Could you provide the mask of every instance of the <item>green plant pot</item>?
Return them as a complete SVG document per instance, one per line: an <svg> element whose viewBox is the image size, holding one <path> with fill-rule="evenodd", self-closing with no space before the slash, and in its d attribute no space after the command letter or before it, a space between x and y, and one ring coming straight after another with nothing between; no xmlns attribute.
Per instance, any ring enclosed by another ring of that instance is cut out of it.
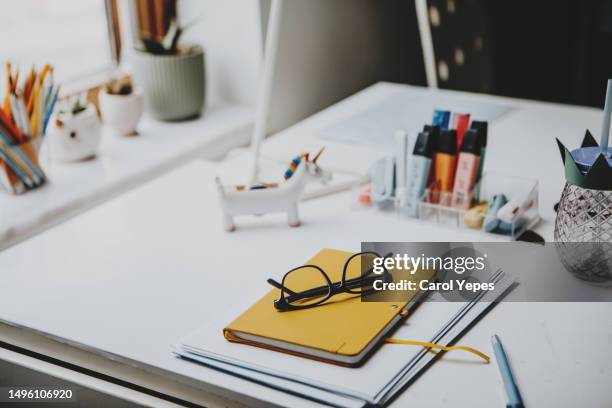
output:
<svg viewBox="0 0 612 408"><path fill-rule="evenodd" d="M141 86L144 92L145 108L154 118L166 121L174 121L194 118L199 116L203 110L205 99L205 77L204 52L200 46L189 47L189 52L176 55L157 55L135 50L133 60L133 64L135 79Z"/></svg>

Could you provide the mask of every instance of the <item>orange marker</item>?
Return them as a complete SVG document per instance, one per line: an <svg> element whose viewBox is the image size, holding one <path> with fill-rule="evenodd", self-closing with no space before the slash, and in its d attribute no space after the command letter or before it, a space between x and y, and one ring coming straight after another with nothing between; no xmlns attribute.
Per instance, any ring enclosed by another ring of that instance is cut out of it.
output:
<svg viewBox="0 0 612 408"><path fill-rule="evenodd" d="M435 147L436 149L434 156L434 186L439 189L441 194L440 203L444 205L450 205L450 197L453 190L455 173L457 162L457 134L455 130L445 130L441 131Z"/></svg>

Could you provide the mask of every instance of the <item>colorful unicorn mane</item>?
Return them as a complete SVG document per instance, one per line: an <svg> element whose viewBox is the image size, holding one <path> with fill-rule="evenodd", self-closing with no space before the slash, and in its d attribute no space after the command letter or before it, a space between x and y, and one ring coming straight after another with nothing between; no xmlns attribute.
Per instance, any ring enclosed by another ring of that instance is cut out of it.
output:
<svg viewBox="0 0 612 408"><path fill-rule="evenodd" d="M293 158L284 174L284 178L285 180L289 180L293 175L300 164L301 164L302 160L306 160L307 162L309 154L307 153L301 153L303 154L297 156Z"/></svg>

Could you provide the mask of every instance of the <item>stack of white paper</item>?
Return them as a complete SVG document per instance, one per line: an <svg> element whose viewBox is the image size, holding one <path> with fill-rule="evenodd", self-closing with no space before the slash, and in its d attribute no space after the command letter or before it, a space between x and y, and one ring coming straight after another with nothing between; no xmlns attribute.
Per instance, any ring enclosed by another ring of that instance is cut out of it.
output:
<svg viewBox="0 0 612 408"><path fill-rule="evenodd" d="M383 404L415 379L437 356L424 348L389 345L382 345L364 365L358 368L348 368L320 362L260 348L229 342L223 338L222 330L240 311L236 312L188 337L175 351L178 356L244 379L317 402L336 407L357 407ZM490 278L495 282L495 290L481 293L477 300L467 303L427 302L422 304L394 334L395 338L425 341L446 345L452 344L480 317L491 307L492 303L506 293L513 286L513 282L505 276L504 272L500 270Z"/></svg>

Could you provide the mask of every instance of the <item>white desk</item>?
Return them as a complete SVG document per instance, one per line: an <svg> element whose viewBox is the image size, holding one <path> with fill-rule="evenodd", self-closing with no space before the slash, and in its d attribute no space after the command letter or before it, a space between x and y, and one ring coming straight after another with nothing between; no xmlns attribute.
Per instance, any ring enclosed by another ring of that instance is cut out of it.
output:
<svg viewBox="0 0 612 408"><path fill-rule="evenodd" d="M233 234L223 233L212 181L215 165L196 163L179 169L1 253L2 286L0 300L0 317L4 323L24 328L26 333L49 338L63 346L37 345L30 336L12 335L10 341L27 343L27 347L49 348L59 359L78 362L88 368L146 386L171 393L175 383L203 389L253 406L258 399L299 406L305 402L172 357L169 345L217 315L229 292L238 299L256 299L268 289L265 278L285 271L325 246L357 251L361 240L405 240L433 237L450 241L475 238L451 229L441 232L438 227L422 223L398 223L394 218L347 210L349 194L341 194L304 203L301 207L304 226L297 229L286 228L283 216L239 220L239 231ZM499 333L509 348L526 403L534 405L576 406L587 394L590 401L611 402L607 386L612 376L612 359L601 358L612 333L609 303L591 304L500 304L461 341L487 351L490 334ZM449 357L447 361L438 363L397 400L396 406L458 405L486 407L500 405L503 399L495 365L486 366L461 363ZM133 366L155 378L133 371Z"/></svg>
<svg viewBox="0 0 612 408"><path fill-rule="evenodd" d="M42 150L42 165L50 181L40 188L20 196L13 196L0 190L0 249L13 244L98 204L109 198L155 177L198 156L213 158L221 156L231 149L248 143L252 126L253 112L250 107L238 105L208 106L202 117L195 120L180 122L160 122L145 116L139 126L140 135L136 137L118 137L104 129L99 153L95 159L76 163L64 163L50 162Z"/></svg>
<svg viewBox="0 0 612 408"><path fill-rule="evenodd" d="M320 162L323 167L363 173L381 153L374 147L352 146L331 142L318 137L322 131L331 125L376 105L382 101L406 90L462 97L469 101L504 103L512 107L511 111L489 124L489 136L484 170L505 173L539 180L540 198L540 212L544 222L536 229L548 241L552 241L554 218L553 205L559 201L564 182L562 163L554 137L561 139L567 146L579 146L587 128L598 138L601 121L601 111L593 108L580 107L453 91L432 90L391 83L378 83L311 117L279 133L264 144L261 154L283 161L301 151L316 151L323 145L327 149ZM485 234L479 239L488 240Z"/></svg>
<svg viewBox="0 0 612 408"><path fill-rule="evenodd" d="M314 404L172 357L169 346L216 315L229 294L244 301L255 300L268 289L265 278L281 274L325 246L357 251L361 241L466 241L482 239L482 235L413 221L403 221L371 212L349 211L349 193L344 193L309 201L299 206L304 225L296 230L287 228L283 215L237 219L239 230L231 235L223 232L213 182L216 173L244 171L230 162L221 170L217 164L197 162L163 176L0 253L1 288L0 295L0 339L5 341L189 401L213 406L226 404L224 397L251 406L273 402L283 406L310 406ZM488 351L490 335L498 332L508 349L527 406L611 406L609 384L612 377L612 359L607 351L612 333L610 304L505 304L498 305L462 339L461 343ZM496 367L461 363L450 355L434 366L394 402L392 406L462 406L479 407L502 406L504 398ZM541 109L566 126L554 127L563 140L577 140L587 124L569 126L571 109L544 105ZM553 144L549 162L542 168L543 184L558 182L562 174L547 167L557 168L558 155ZM592 110L576 109L576 117L583 122L596 115ZM508 122L507 129L525 135L517 123ZM271 148L285 143L272 139Z"/></svg>

